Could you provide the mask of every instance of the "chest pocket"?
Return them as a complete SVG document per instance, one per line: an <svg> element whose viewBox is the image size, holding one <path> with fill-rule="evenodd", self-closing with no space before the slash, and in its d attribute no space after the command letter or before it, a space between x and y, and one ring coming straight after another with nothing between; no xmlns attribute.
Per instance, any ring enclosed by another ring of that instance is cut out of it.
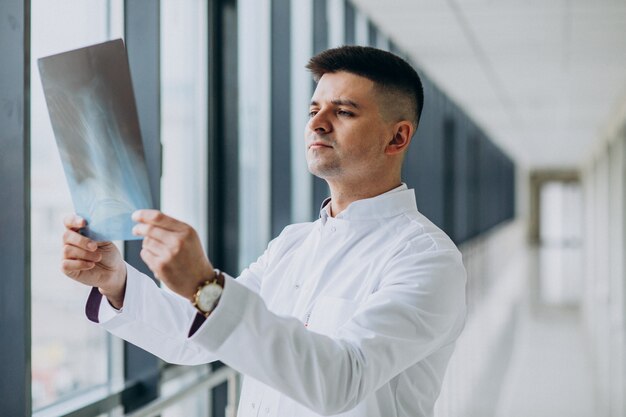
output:
<svg viewBox="0 0 626 417"><path fill-rule="evenodd" d="M308 329L325 335L332 336L336 330L348 321L352 317L359 304L351 300L342 299L337 297L324 296L319 298L312 309L308 324Z"/></svg>

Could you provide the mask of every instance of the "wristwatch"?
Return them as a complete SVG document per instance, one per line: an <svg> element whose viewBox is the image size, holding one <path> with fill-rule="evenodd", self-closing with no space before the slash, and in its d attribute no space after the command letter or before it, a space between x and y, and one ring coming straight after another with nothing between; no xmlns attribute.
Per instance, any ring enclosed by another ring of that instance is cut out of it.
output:
<svg viewBox="0 0 626 417"><path fill-rule="evenodd" d="M218 269L214 269L214 275L212 279L207 280L199 286L193 298L192 304L198 311L198 312L207 318L215 307L223 291L223 286L219 283L223 281L223 273Z"/></svg>

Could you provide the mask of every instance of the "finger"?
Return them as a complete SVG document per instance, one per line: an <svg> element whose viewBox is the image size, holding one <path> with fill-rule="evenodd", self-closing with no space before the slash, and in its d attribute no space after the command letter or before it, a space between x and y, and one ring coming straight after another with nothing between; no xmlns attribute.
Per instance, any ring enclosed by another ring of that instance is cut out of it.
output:
<svg viewBox="0 0 626 417"><path fill-rule="evenodd" d="M100 253L88 251L75 246L69 245L65 245L63 251L63 258L70 260L83 260L91 262L99 262L102 260L102 256Z"/></svg>
<svg viewBox="0 0 626 417"><path fill-rule="evenodd" d="M156 255L163 254L170 252L168 246L162 242L150 237L146 237L143 241L142 248L148 249L151 252Z"/></svg>
<svg viewBox="0 0 626 417"><path fill-rule="evenodd" d="M165 243L171 242L172 244L176 239L175 232L156 226L149 224L143 223L139 223L133 227L132 232L134 235L141 236L147 238L149 237L160 242Z"/></svg>
<svg viewBox="0 0 626 417"><path fill-rule="evenodd" d="M69 274L73 272L78 272L95 268L95 263L82 260L67 259L62 261L61 271L65 274Z"/></svg>
<svg viewBox="0 0 626 417"><path fill-rule="evenodd" d="M133 220L140 223L145 223L157 226L167 230L176 231L183 231L187 225L184 223L164 214L157 210L144 209L135 211L132 215Z"/></svg>
<svg viewBox="0 0 626 417"><path fill-rule="evenodd" d="M156 278L160 279L159 276L160 269L158 267L160 264L159 258L157 254L153 253L150 249L146 248L142 248L140 252L140 256L142 259L151 270L154 274Z"/></svg>
<svg viewBox="0 0 626 417"><path fill-rule="evenodd" d="M78 247L92 252L98 249L98 243L86 237L81 235L75 231L68 229L63 233L63 241L66 245L70 245Z"/></svg>
<svg viewBox="0 0 626 417"><path fill-rule="evenodd" d="M81 217L75 214L73 214L65 217L63 221L66 228L74 230L77 230L86 226L86 220Z"/></svg>
<svg viewBox="0 0 626 417"><path fill-rule="evenodd" d="M146 247L142 247L142 251L144 250L151 255L152 258L151 259L155 260L159 260L159 263L163 253L156 250L153 249L155 248Z"/></svg>

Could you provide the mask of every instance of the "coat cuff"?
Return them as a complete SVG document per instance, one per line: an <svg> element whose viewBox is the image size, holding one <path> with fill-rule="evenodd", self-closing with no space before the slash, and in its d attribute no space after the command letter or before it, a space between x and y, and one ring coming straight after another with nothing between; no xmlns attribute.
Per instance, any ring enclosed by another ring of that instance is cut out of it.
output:
<svg viewBox="0 0 626 417"><path fill-rule="evenodd" d="M125 310L124 307L118 310L111 305L106 298L102 295L97 287L92 287L85 306L85 313L88 319L95 323L103 324L120 315ZM137 292L136 288L137 284L136 280L142 278L134 276L142 274L126 262L127 275L124 301L124 305L130 304L134 301L132 300L133 293Z"/></svg>
<svg viewBox="0 0 626 417"><path fill-rule="evenodd" d="M253 294L251 290L228 275L224 274L225 282L224 289L218 304L209 317L205 319L201 314L198 314L191 327L189 334L191 343L199 344L202 348L214 351L221 346L224 342L232 333L236 327L242 320L244 316L249 297Z"/></svg>

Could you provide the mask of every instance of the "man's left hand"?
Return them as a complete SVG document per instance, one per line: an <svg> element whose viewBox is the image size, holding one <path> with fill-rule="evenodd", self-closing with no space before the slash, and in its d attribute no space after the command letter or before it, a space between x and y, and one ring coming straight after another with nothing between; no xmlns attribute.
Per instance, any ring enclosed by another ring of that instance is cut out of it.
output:
<svg viewBox="0 0 626 417"><path fill-rule="evenodd" d="M214 272L212 265L204 252L199 238L195 230L190 226L164 214L157 210L138 210L132 214L132 219L139 223L133 229L133 234L144 237L140 256L155 275L155 277L163 282L173 291L186 298L191 300L199 285L213 276Z"/></svg>

